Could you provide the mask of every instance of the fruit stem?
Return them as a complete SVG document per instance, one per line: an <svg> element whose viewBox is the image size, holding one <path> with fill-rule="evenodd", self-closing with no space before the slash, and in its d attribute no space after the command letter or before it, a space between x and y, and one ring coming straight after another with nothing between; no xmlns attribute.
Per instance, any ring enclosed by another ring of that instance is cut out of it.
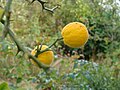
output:
<svg viewBox="0 0 120 90"><path fill-rule="evenodd" d="M50 48L54 45L59 41L63 39L62 37L57 39L52 43L54 44L52 44L47 48Z"/></svg>
<svg viewBox="0 0 120 90"><path fill-rule="evenodd" d="M49 47L43 50L37 52L35 56L37 56L42 53L46 51L52 51L49 49L59 41L63 39L62 37L57 39L49 46Z"/></svg>

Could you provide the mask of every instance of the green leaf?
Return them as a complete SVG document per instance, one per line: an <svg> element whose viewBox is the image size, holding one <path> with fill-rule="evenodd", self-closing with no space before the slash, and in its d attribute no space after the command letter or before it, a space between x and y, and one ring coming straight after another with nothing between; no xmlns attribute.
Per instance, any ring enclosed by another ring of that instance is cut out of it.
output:
<svg viewBox="0 0 120 90"><path fill-rule="evenodd" d="M8 87L8 83L4 82L1 84L0 85L0 90L10 90L9 85Z"/></svg>
<svg viewBox="0 0 120 90"><path fill-rule="evenodd" d="M16 82L19 83L23 80L22 79L21 77L18 77Z"/></svg>

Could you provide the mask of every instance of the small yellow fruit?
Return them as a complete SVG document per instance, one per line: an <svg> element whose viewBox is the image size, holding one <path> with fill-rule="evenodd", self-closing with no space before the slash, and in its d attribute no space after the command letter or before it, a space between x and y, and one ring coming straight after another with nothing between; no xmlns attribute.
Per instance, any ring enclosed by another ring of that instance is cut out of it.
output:
<svg viewBox="0 0 120 90"><path fill-rule="evenodd" d="M54 59L54 55L53 51L46 51L38 55L37 59L42 63L45 65L50 66ZM33 49L31 53L34 57L37 51L36 48L37 50L37 46L34 50ZM42 50L44 50L49 47L45 45L42 45L41 51ZM37 65L32 59L31 61L32 63L36 65ZM39 45L39 47L40 47L40 46Z"/></svg>
<svg viewBox="0 0 120 90"><path fill-rule="evenodd" d="M66 45L73 48L78 48L82 46L88 41L89 35L88 31L85 25L81 23L77 22L73 22L68 24L62 29L61 35L62 33L63 40Z"/></svg>

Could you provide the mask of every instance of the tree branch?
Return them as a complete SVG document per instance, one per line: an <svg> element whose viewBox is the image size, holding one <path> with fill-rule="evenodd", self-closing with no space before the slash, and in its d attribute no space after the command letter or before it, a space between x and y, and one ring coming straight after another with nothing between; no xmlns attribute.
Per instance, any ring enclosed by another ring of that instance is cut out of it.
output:
<svg viewBox="0 0 120 90"><path fill-rule="evenodd" d="M5 17L6 15L5 27L4 27L2 39L4 39L7 35L9 30L8 29L10 25L10 12L11 6L10 8L12 1L13 0L8 0L5 8Z"/></svg>
<svg viewBox="0 0 120 90"><path fill-rule="evenodd" d="M13 0L8 0L5 8L5 12L6 20L1 19L0 21L5 27L3 31L3 35L2 38L4 39L7 35L8 33L10 37L15 43L17 46L18 50L17 54L18 53L21 51L27 54L29 58L30 58L35 62L36 62L39 67L39 68L43 68L46 72L49 68L50 67L43 64L40 62L39 61L35 56L31 55L31 53L22 45L21 44L17 39L14 34L12 30L10 28L10 18L11 12L10 12L12 1ZM52 46L56 44L56 42L64 38L59 38L61 39L56 39L54 43L53 41L53 44L52 44L47 48L44 50L40 50L40 52L36 54L40 54L46 51L49 51ZM54 7L53 9L49 9L44 6L45 3L47 3L40 0L38 0L42 5L43 9L53 12L53 10L54 10L58 7ZM32 1L34 2L35 0Z"/></svg>
<svg viewBox="0 0 120 90"><path fill-rule="evenodd" d="M2 33L4 34L3 37L4 39L8 33L9 35L13 41L14 41L18 48L20 50L27 54L29 58L33 59L35 63L36 62L37 63L39 67L44 69L45 71L49 69L49 66L47 66L43 64L40 62L39 61L37 58L32 55L31 54L25 47L20 44L20 43L16 38L14 34L10 28L10 16L9 11L10 13L10 7L12 3L12 0L8 0L8 3L7 1L5 12L6 18L5 22L4 20L1 20L1 22L5 27L6 28L2 31L6 33Z"/></svg>
<svg viewBox="0 0 120 90"><path fill-rule="evenodd" d="M47 1L37 0L42 6L42 9L46 10L53 13L55 9L59 8L58 7L58 5L52 8L45 7L45 4L48 3ZM36 0L32 0L32 2L30 3L32 3Z"/></svg>

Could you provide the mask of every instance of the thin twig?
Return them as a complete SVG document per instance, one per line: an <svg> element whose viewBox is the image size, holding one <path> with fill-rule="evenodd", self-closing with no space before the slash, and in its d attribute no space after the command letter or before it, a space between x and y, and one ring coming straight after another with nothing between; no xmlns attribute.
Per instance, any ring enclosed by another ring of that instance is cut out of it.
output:
<svg viewBox="0 0 120 90"><path fill-rule="evenodd" d="M38 0L37 1L42 5L42 9L53 13L54 11L54 10L58 8L58 5L52 8L45 7L45 4L49 2L46 1ZM30 3L32 3L37 0L31 0L33 1Z"/></svg>
<svg viewBox="0 0 120 90"><path fill-rule="evenodd" d="M64 38L59 38L57 39L47 48L36 53L36 55L38 55L42 53L48 51L52 51L49 49L59 41L63 39Z"/></svg>

